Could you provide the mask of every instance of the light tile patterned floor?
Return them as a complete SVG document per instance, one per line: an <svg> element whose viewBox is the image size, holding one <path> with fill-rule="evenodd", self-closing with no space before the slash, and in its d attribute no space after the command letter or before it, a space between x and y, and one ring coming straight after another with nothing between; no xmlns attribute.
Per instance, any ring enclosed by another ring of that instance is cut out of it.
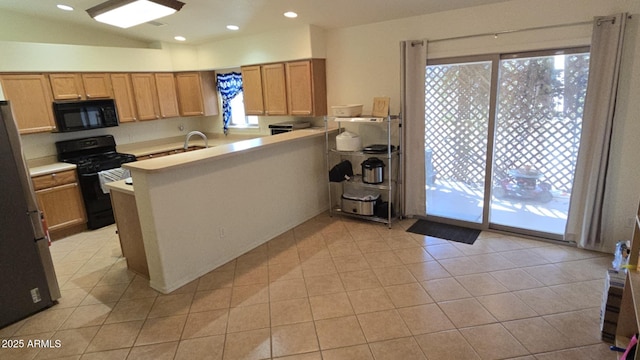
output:
<svg viewBox="0 0 640 360"><path fill-rule="evenodd" d="M599 337L599 313L604 274L612 256L533 240L484 232L473 246L405 233L414 220L403 220L390 230L380 224L330 217L324 213L166 296L149 288L146 280L127 271L113 226L56 241L51 247L63 295L57 306L0 330L0 338L61 340L57 349L24 348L20 350L0 349L1 359L258 359L418 359L616 359Z"/></svg>

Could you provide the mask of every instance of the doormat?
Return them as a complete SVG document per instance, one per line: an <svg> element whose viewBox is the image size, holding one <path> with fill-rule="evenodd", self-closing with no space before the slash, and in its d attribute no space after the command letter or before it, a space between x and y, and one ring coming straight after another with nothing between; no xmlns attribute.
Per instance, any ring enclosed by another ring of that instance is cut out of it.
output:
<svg viewBox="0 0 640 360"><path fill-rule="evenodd" d="M453 225L445 224L424 220L419 220L411 226L407 231L408 232L454 241L467 244L473 244L482 230L471 229Z"/></svg>

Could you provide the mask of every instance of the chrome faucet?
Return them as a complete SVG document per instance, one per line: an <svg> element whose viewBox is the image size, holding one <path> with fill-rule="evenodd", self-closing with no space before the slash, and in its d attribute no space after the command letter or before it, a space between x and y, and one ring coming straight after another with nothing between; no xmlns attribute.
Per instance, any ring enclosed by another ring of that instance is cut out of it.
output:
<svg viewBox="0 0 640 360"><path fill-rule="evenodd" d="M204 141L205 143L205 147L208 148L208 140L205 134L199 131L190 131L186 136L185 142L184 145L184 149L187 150L189 146L188 145L189 140L193 135L197 135L201 137Z"/></svg>

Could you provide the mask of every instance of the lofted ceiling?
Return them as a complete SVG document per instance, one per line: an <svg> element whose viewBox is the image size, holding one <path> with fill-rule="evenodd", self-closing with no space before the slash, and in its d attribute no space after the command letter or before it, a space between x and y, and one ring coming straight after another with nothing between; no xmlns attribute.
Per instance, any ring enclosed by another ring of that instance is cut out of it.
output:
<svg viewBox="0 0 640 360"><path fill-rule="evenodd" d="M90 18L85 10L106 0L0 0L0 11L6 10L27 15L36 21L40 18L88 27L144 42L177 42L173 37L179 35L187 38L186 43L195 45L218 40L308 25L313 25L326 29L346 27L450 10L493 3L503 2L508 0L263 0L180 0L186 4L178 13L159 19L155 22L142 24L128 29L122 29L99 23ZM283 13L287 11L295 11L300 15L294 19L284 18ZM71 5L75 10L70 12L59 10L57 4ZM227 30L226 25L237 25L240 29L236 31Z"/></svg>

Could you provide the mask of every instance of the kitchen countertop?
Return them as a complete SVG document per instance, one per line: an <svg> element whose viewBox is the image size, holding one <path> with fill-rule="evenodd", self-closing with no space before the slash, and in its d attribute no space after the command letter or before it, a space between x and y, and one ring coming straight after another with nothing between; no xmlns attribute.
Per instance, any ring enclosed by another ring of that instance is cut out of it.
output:
<svg viewBox="0 0 640 360"><path fill-rule="evenodd" d="M117 148L118 152L131 154L137 157L170 151L183 148L185 136L180 136L130 144L118 145ZM69 170L76 170L76 165L57 161L56 155L46 157L28 160L28 169L31 177L46 175ZM221 134L206 134L208 138L208 143L210 147L217 146L239 141L256 138L256 135L229 135L226 137ZM189 146L200 146L204 147L205 143L199 136L190 137Z"/></svg>
<svg viewBox="0 0 640 360"><path fill-rule="evenodd" d="M76 165L67 163L57 162L41 165L29 167L29 172L31 177L41 176L64 171L72 170L76 170Z"/></svg>
<svg viewBox="0 0 640 360"><path fill-rule="evenodd" d="M325 132L324 127L316 127L312 128L302 129L280 134L254 138L226 143L200 150L187 152L135 162L123 164L123 168L147 172L155 172L204 161L215 159L219 159L247 152L254 151L281 143L293 141L320 136L324 136ZM194 146L199 143L193 142ZM213 139L214 144L217 139ZM211 138L209 143L212 144Z"/></svg>
<svg viewBox="0 0 640 360"><path fill-rule="evenodd" d="M134 189L133 185L127 184L124 182L127 180L118 180L120 181L109 182L104 185L112 191L117 191L125 193L132 195L134 195Z"/></svg>
<svg viewBox="0 0 640 360"><path fill-rule="evenodd" d="M117 147L117 152L131 154L137 157L180 149L183 149L184 145L185 136L174 137L149 141L129 144L119 145ZM208 139L208 143L209 147L214 147L234 142L256 138L258 135L229 135L225 136L222 134L205 134ZM194 134L189 141L189 146L199 146L204 147L206 142L200 137Z"/></svg>

